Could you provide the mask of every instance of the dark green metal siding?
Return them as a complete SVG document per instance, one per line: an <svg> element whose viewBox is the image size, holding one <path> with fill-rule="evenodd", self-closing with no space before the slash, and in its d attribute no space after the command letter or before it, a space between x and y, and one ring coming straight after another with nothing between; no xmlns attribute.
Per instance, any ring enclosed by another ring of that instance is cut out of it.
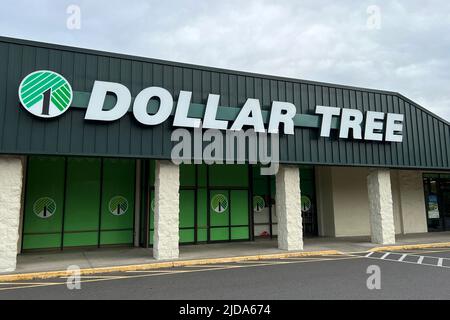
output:
<svg viewBox="0 0 450 320"><path fill-rule="evenodd" d="M60 73L68 79L74 91L90 92L95 80L120 82L128 87L134 97L142 89L149 86L161 86L169 90L176 101L180 90L193 91L192 103L205 104L209 93L221 94L221 105L237 107L242 106L247 98L259 98L263 109L269 110L272 100L294 102L298 113L313 113L317 104L333 106L400 113L405 115L403 143L365 142L338 139L335 135L330 138L319 138L319 130L296 127L294 135L280 137L280 158L283 163L349 165L446 169L450 169L450 128L448 123L395 92L388 92L245 73L80 49L5 38L0 38L0 154L47 154L169 158L171 147L170 137L171 125L169 121L154 127L142 126L129 113L119 120L111 123L97 123L84 120L85 110L73 108L58 118L43 120L32 116L20 107L17 92L20 81L27 74L39 69L48 69Z"/></svg>

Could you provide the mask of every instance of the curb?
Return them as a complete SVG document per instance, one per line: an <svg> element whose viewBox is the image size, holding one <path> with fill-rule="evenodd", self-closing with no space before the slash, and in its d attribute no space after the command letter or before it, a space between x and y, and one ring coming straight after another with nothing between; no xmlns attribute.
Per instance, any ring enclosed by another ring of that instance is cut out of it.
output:
<svg viewBox="0 0 450 320"><path fill-rule="evenodd" d="M389 251L400 250L422 249L427 248L450 247L450 242L443 242L441 243L433 243L419 244L401 245L397 245L385 246L377 247L367 250L367 252Z"/></svg>
<svg viewBox="0 0 450 320"><path fill-rule="evenodd" d="M203 265L234 262L245 261L252 261L276 259L328 255L342 255L346 253L335 250L324 250L320 251L296 252L243 256L186 260L167 261L144 264L104 267L80 269L80 275L89 275L105 273L148 270L166 268L199 265ZM72 271L61 270L59 271L49 271L29 273L0 275L0 283L3 282L25 280L44 279L61 277L65 277L73 275ZM365 252L391 251L398 250L404 250L445 247L450 247L450 242L443 242L441 243L432 243L420 244L400 245L382 246L369 249Z"/></svg>
<svg viewBox="0 0 450 320"><path fill-rule="evenodd" d="M200 265L246 261L251 261L298 257L329 255L342 255L342 253L336 250L325 250L321 251L297 252L257 255L216 258L212 258L188 260L158 262L145 264L117 266L108 267L90 268L80 269L80 275L89 275L103 273L134 271L146 270L185 266ZM0 275L0 282L24 280L45 279L51 278L72 276L74 271L59 270L61 271L55 271L39 272L18 274Z"/></svg>

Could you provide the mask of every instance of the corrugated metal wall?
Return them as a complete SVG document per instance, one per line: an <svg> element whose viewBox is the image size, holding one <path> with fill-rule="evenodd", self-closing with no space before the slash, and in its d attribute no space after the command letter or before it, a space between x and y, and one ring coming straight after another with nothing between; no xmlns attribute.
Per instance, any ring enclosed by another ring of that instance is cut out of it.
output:
<svg viewBox="0 0 450 320"><path fill-rule="evenodd" d="M134 97L143 88L154 85L168 89L176 100L180 90L188 90L193 92L192 102L205 104L209 93L220 94L222 106L242 106L248 97L260 99L263 109L269 109L273 99L295 103L298 113L313 113L316 104L405 114L404 143L383 143L340 140L335 137L320 138L318 129L296 128L294 136L283 136L280 142L280 159L285 163L351 165L445 169L450 169L450 128L448 123L396 93L386 92L244 73L85 50L11 39L0 37L0 153L21 154L50 154L166 158L170 157L171 144L170 140L171 124L167 122L155 127L141 126L130 113L119 120L111 123L99 123L84 121L84 109L72 109L58 118L42 120L31 115L20 107L17 92L20 80L30 72L41 69L48 69L60 73L68 79L74 91L91 92L94 80L115 81L126 85Z"/></svg>

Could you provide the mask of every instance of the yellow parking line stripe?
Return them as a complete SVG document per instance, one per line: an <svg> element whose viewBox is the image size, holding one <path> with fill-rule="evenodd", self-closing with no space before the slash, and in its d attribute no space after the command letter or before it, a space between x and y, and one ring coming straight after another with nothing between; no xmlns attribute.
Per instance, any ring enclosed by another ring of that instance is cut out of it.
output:
<svg viewBox="0 0 450 320"><path fill-rule="evenodd" d="M53 286L65 284L65 282L63 283L53 283L45 284L31 285L27 285L18 287L14 287L0 288L0 291L13 290L26 288L43 287Z"/></svg>
<svg viewBox="0 0 450 320"><path fill-rule="evenodd" d="M98 276L92 275L94 276L80 276L80 279L87 279L104 278L112 278L121 277L119 276ZM75 277L73 276L63 276L65 277L60 277L60 279L67 279Z"/></svg>
<svg viewBox="0 0 450 320"><path fill-rule="evenodd" d="M211 268L216 267L214 268L225 267L235 267L235 265L187 265L189 266L184 266L184 268Z"/></svg>
<svg viewBox="0 0 450 320"><path fill-rule="evenodd" d="M60 282L7 282L3 283L0 283L0 286L7 285L39 285L56 284L60 284Z"/></svg>
<svg viewBox="0 0 450 320"><path fill-rule="evenodd" d="M131 271L126 271L126 273L159 273L177 273L180 271L176 270L135 270L137 271L129 270Z"/></svg>
<svg viewBox="0 0 450 320"><path fill-rule="evenodd" d="M170 275L186 273L202 272L242 268L246 268L255 267L275 265L286 264L296 264L314 262L323 262L323 260L308 260L304 261L285 261L281 263L252 264L237 266L233 266L219 267L215 268L210 266L211 268L200 269L196 270L192 269L191 270L167 271L157 270L161 272L150 272L153 270L131 271L127 271L127 273L142 272L145 274L119 276L112 278L102 278L82 280L81 279L80 283L89 283L105 281L123 280L149 277L156 276ZM39 287L46 286L61 285L65 285L67 284L64 282L61 283L53 283L46 285L46 284L31 286L16 287L4 288L0 288L0 291L4 290L8 290ZM363 258L359 256L350 256L346 258L328 259L324 261L332 261L354 259Z"/></svg>
<svg viewBox="0 0 450 320"><path fill-rule="evenodd" d="M321 251L307 251L289 252L257 255L232 257L210 258L187 260L180 260L132 265L118 266L104 267L88 268L79 270L84 275L91 274L102 274L114 272L121 272L143 270L150 270L191 265L208 264L212 265L216 263L226 263L253 260L260 260L279 259L285 257L296 257L315 256L335 254L340 254L340 252L333 250L325 250ZM0 275L0 282L5 281L23 280L42 279L46 279L64 276L69 276L72 274L65 270L60 270L58 271L51 271L17 274Z"/></svg>
<svg viewBox="0 0 450 320"><path fill-rule="evenodd" d="M258 265L262 264L261 265L269 263L284 263L284 262L280 260L280 262L274 261L254 260L256 261L244 261L236 262L236 264L253 264Z"/></svg>

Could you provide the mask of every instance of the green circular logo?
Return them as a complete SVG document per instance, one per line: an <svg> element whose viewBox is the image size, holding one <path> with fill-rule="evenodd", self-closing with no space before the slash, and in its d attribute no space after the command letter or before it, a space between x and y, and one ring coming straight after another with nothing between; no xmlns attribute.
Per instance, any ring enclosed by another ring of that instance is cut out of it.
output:
<svg viewBox="0 0 450 320"><path fill-rule="evenodd" d="M260 212L264 209L265 205L265 201L263 197L259 196L254 196L253 199L253 208L255 212Z"/></svg>
<svg viewBox="0 0 450 320"><path fill-rule="evenodd" d="M40 218L46 219L47 218L51 217L56 211L56 204L54 200L52 198L48 197L41 197L34 202L33 207L33 212Z"/></svg>
<svg viewBox="0 0 450 320"><path fill-rule="evenodd" d="M214 195L211 200L211 207L215 213L222 213L226 211L228 207L228 201L227 197L223 194L219 194L221 193Z"/></svg>
<svg viewBox="0 0 450 320"><path fill-rule="evenodd" d="M58 116L65 112L71 104L73 98L73 94L71 86L65 78L56 72L45 70L39 70L27 75L20 84L18 93L20 101L25 109L36 116L46 118L50 118Z"/></svg>
<svg viewBox="0 0 450 320"><path fill-rule="evenodd" d="M110 212L110 213L117 216L120 216L126 213L128 209L128 202L126 198L122 196L115 196L110 199L108 207Z"/></svg>
<svg viewBox="0 0 450 320"><path fill-rule="evenodd" d="M311 208L312 204L312 203L309 197L307 196L301 196L301 211L304 212L309 212Z"/></svg>

